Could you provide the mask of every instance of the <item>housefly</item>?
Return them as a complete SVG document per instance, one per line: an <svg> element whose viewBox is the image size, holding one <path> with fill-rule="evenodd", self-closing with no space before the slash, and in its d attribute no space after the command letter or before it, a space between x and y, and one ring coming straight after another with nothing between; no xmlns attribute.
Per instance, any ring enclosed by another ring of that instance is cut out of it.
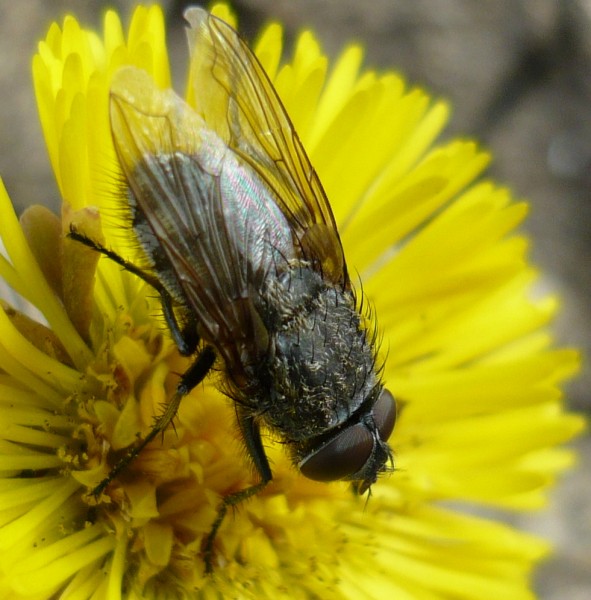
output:
<svg viewBox="0 0 591 600"><path fill-rule="evenodd" d="M206 565L210 571L214 538L228 508L257 493L273 478L261 437L262 425L282 441L301 474L317 481L350 480L356 493L364 493L393 462L387 441L395 424L396 403L379 378L374 330L368 326L352 287L333 213L319 180L269 78L248 46L227 23L196 7L185 12L192 55L190 79L194 107L186 103L170 90L159 90L145 71L128 66L115 75L110 96L110 115L113 140L128 192L125 199L131 226L145 257L147 266L137 267L73 229L71 236L103 253L152 285L161 296L164 315L180 352L194 357L191 367L183 374L175 394L151 431L93 492L97 495L173 418L183 397L216 365L222 372L222 390L234 403L239 431L261 482L224 498L204 547Z"/></svg>

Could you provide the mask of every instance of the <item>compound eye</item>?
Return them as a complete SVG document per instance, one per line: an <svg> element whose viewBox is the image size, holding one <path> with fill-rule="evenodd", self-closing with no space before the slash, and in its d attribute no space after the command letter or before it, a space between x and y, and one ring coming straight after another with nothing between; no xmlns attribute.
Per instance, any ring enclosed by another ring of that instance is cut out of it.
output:
<svg viewBox="0 0 591 600"><path fill-rule="evenodd" d="M323 482L339 480L360 471L369 458L373 449L373 438L366 426L358 423L343 430L332 440L302 462L299 468L303 475L310 479Z"/></svg>
<svg viewBox="0 0 591 600"><path fill-rule="evenodd" d="M379 432L381 440L385 442L387 441L392 433L396 420L396 404L393 396L388 390L383 389L373 408L373 413L374 421Z"/></svg>

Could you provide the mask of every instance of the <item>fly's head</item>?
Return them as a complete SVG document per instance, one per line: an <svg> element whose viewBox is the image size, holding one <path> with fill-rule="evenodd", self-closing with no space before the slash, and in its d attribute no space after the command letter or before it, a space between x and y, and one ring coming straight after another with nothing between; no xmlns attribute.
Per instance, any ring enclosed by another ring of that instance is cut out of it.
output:
<svg viewBox="0 0 591 600"><path fill-rule="evenodd" d="M380 386L373 389L371 394L347 421L338 427L310 440L296 444L294 448L301 473L309 479L326 482L340 480L352 481L354 491L360 495L366 492L376 481L381 472L388 471L393 461L392 452L387 442L394 428L396 417L396 403L391 393Z"/></svg>

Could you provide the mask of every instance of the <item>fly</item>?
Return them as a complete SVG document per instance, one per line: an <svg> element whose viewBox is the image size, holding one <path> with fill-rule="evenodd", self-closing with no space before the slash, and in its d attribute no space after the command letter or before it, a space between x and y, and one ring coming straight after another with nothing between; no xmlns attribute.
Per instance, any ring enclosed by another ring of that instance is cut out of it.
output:
<svg viewBox="0 0 591 600"><path fill-rule="evenodd" d="M133 231L145 255L147 267L137 267L72 228L71 236L111 258L155 288L161 297L164 316L181 354L194 357L169 403L153 428L93 491L97 496L174 418L182 398L206 376L215 362L222 371L222 390L234 403L242 440L261 480L257 484L224 497L203 548L207 572L211 572L215 537L228 508L261 491L273 477L260 434L263 425L282 441L301 474L316 481L351 480L355 491L362 495L393 462L388 440L395 424L396 402L379 377L375 332L366 325L351 284L336 223L326 195L277 94L256 57L230 25L197 7L185 11L192 57L190 77L196 107L189 106L172 91L158 89L146 72L130 66L116 73L109 96L112 138L128 191L125 201Z"/></svg>

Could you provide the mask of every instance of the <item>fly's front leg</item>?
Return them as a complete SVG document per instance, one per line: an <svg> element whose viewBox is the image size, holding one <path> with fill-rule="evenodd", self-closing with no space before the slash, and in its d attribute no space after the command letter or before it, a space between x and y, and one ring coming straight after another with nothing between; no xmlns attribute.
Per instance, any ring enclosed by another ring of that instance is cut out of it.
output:
<svg viewBox="0 0 591 600"><path fill-rule="evenodd" d="M238 406L237 413L237 419L246 448L261 479L260 482L237 492L228 495L223 498L219 506L217 516L203 545L203 554L205 565L205 572L210 575L213 571L214 544L219 529L227 513L228 509L255 495L265 488L272 479L272 473L264 449L259 428L250 412Z"/></svg>

